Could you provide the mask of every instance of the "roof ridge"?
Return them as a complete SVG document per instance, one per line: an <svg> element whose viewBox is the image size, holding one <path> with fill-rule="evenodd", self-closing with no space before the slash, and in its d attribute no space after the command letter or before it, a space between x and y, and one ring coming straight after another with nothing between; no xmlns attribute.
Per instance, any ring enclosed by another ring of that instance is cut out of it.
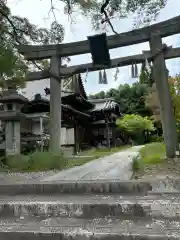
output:
<svg viewBox="0 0 180 240"><path fill-rule="evenodd" d="M81 86L84 93L84 97L87 101L88 97L87 99L87 94L85 90L84 84L82 80L81 74L78 74L78 78L77 79L79 85L79 89ZM80 90L81 90L81 89L80 88Z"/></svg>

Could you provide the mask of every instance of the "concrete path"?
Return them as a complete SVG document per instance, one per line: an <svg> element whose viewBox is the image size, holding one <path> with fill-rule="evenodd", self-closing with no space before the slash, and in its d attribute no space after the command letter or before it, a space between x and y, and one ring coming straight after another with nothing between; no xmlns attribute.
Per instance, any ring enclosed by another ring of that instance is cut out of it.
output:
<svg viewBox="0 0 180 240"><path fill-rule="evenodd" d="M138 155L138 151L143 146L136 146L126 150L118 152L118 153L98 159L92 161L81 166L75 167L71 169L65 170L55 174L52 176L46 177L41 181L46 182L51 182L65 180L72 180L76 181L81 180L96 180L101 179L99 180L107 179L130 180L131 176L132 176L131 165L133 157Z"/></svg>

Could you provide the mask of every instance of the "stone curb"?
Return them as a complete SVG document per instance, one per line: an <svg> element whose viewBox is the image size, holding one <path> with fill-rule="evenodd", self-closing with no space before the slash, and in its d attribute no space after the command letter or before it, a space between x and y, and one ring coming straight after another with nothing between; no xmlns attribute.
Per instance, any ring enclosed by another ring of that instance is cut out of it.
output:
<svg viewBox="0 0 180 240"><path fill-rule="evenodd" d="M122 182L116 181L84 181L76 182L68 181L70 182L65 181L61 181L61 183L26 183L12 184L8 184L0 185L0 195L7 195L28 194L28 195L35 194L55 194L66 193L73 194L96 193L111 193L139 195L146 195L148 191L152 190L151 184L147 182L133 181Z"/></svg>

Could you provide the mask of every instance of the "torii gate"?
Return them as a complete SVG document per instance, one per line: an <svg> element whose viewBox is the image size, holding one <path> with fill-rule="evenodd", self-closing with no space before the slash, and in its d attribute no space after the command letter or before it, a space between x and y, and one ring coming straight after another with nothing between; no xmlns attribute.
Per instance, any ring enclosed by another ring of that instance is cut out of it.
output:
<svg viewBox="0 0 180 240"><path fill-rule="evenodd" d="M176 17L160 23L154 24L150 26L119 34L110 36L107 37L107 45L109 49L117 48L149 41L151 51L146 52L148 60L153 62L153 72L156 84L161 107L162 124L166 149L167 157L174 157L176 149L177 143L176 124L173 112L171 97L169 88L168 79L165 63L165 59L175 58L180 56L180 48L169 48L163 51L162 42L162 38L172 35L180 33L180 16ZM51 125L51 135L50 139L52 152L60 150L61 128L61 77L64 76L71 75L88 71L93 71L100 70L102 66L95 66L91 63L67 67L65 68L61 67L61 58L81 54L90 53L90 48L88 40L76 42L53 45L21 45L18 47L19 53L23 54L26 60L35 61L33 60L51 59L50 70L29 73L27 77L27 81L39 80L47 78L50 78L50 103ZM130 65L134 62L139 63L143 63L145 60L143 54L113 59L110 66L105 68L110 68Z"/></svg>

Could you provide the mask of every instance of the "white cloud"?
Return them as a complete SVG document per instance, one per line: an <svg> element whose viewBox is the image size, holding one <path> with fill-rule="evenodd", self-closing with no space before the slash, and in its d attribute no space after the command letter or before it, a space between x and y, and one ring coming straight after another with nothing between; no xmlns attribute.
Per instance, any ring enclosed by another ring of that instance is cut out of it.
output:
<svg viewBox="0 0 180 240"><path fill-rule="evenodd" d="M27 17L30 21L37 25L41 27L49 27L53 19L52 15L48 19L48 13L50 6L50 1L32 0L20 0L22 1L9 0L8 2L12 12L14 14ZM56 16L59 22L65 25L65 29L66 33L65 38L65 42L71 42L83 40L87 39L87 36L94 34L94 31L92 30L90 21L81 16L76 14L76 24L71 24L67 17L63 15L63 4L58 3L57 8L60 9L60 12L56 12ZM115 83L112 77L114 70L107 70L108 81L108 85L98 85L98 72L89 73L87 82L85 84L85 88L88 93L93 93L97 92L101 90L106 90L113 87L117 87L121 83L131 83L135 81L130 75L130 67L124 67L120 69L119 77ZM130 55L135 54L142 53L142 50L150 49L148 43L144 43L116 49L110 50L111 59L112 58ZM170 0L165 9L162 10L157 22L163 21L178 15L180 14L180 8L178 8L179 0ZM31 96L38 92L44 93L44 87L49 86L49 80L45 80L43 81L38 81L27 84L26 93L27 91L28 96ZM122 20L113 20L113 25L117 32L124 32L128 31L132 29L132 18ZM173 75L180 72L179 67L179 59L167 60L167 66L169 70L171 75ZM91 58L90 54L81 55L72 57L71 65L84 63L91 62ZM179 35L175 35L162 40L169 45L173 45L174 48L180 45L180 40Z"/></svg>

